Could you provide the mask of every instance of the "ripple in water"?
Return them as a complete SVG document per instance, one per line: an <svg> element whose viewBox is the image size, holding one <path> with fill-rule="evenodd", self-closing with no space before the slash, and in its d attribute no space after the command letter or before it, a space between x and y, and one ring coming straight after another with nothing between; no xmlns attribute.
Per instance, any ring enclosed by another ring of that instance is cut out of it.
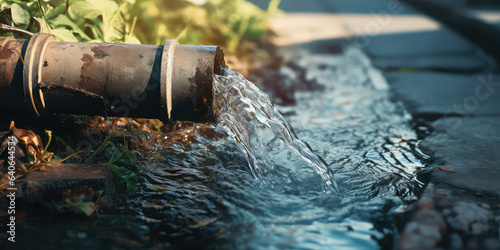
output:
<svg viewBox="0 0 500 250"><path fill-rule="evenodd" d="M322 191L337 191L337 186L331 171L322 159L316 155L306 143L298 138L290 125L274 106L268 96L240 74L227 69L224 75L218 75L214 76L215 84L215 108L217 116L217 125L224 129L233 139L244 153L249 164L249 168L255 177L262 180L261 185L268 185L285 193L298 194L322 189Z"/></svg>
<svg viewBox="0 0 500 250"><path fill-rule="evenodd" d="M191 126L179 127L162 136L172 143L167 147L158 147L140 163L144 166L136 193L115 194L113 206L103 209L103 215L92 221L55 216L20 224L19 235L30 249L38 249L40 241L48 248L86 248L127 249L133 245L141 249L373 249L392 247L397 236L393 214L398 214L410 202L416 199L424 184L420 174L426 171L416 135L409 125L411 118L400 104L391 102L389 93L380 80L366 55L357 49L349 49L339 54L312 54L293 58L294 63L305 69L307 79L313 79L325 87L320 91L299 91L295 93L296 104L292 106L277 106L282 112L292 114L286 117L294 127L295 132L271 104L265 95L240 75L232 72L217 78L217 106L220 117L218 127L198 126L198 131ZM333 176L328 168L334 171L339 192L322 192L334 188ZM321 159L313 153L306 144L295 137L295 133L308 142ZM93 240L81 240L80 235ZM222 127L235 139L228 137Z"/></svg>

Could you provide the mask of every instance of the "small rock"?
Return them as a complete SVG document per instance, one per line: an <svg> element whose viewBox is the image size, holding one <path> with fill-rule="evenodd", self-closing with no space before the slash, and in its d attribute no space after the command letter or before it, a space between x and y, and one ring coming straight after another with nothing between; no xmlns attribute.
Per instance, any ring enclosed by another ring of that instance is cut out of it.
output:
<svg viewBox="0 0 500 250"><path fill-rule="evenodd" d="M490 239L485 240L484 245L486 249L500 249L500 240L494 238L490 238Z"/></svg>
<svg viewBox="0 0 500 250"><path fill-rule="evenodd" d="M82 239L86 238L87 236L85 232L76 232L73 230L68 230L67 232L67 236L71 238Z"/></svg>
<svg viewBox="0 0 500 250"><path fill-rule="evenodd" d="M460 235L456 233L454 233L450 235L450 245L451 249L462 249L463 246L462 239Z"/></svg>
<svg viewBox="0 0 500 250"><path fill-rule="evenodd" d="M491 206L490 205L485 203L482 203L479 205L486 209L490 210L491 208Z"/></svg>
<svg viewBox="0 0 500 250"><path fill-rule="evenodd" d="M451 210L447 208L445 208L444 210L443 208L442 214L445 216L447 216L451 214Z"/></svg>
<svg viewBox="0 0 500 250"><path fill-rule="evenodd" d="M500 216L495 216L495 221L498 223L496 224L500 224Z"/></svg>
<svg viewBox="0 0 500 250"><path fill-rule="evenodd" d="M415 215L411 222L407 224L403 233L401 241L398 249L431 249L435 248L442 239L442 234L446 226L444 221L440 214L436 211L432 209L427 209L423 210L419 210Z"/></svg>
<svg viewBox="0 0 500 250"><path fill-rule="evenodd" d="M474 203L459 201L453 209L455 216L448 219L448 221L453 228L461 231L466 233L470 233L474 235L477 235L488 230L488 224L489 220L493 219L492 213L488 210Z"/></svg>
<svg viewBox="0 0 500 250"><path fill-rule="evenodd" d="M429 197L422 197L418 202L418 206L419 210L431 209L434 208L435 205L433 199Z"/></svg>
<svg viewBox="0 0 500 250"><path fill-rule="evenodd" d="M470 231L471 231L473 235L477 235L488 230L488 225L484 223L479 222L475 222L470 225Z"/></svg>

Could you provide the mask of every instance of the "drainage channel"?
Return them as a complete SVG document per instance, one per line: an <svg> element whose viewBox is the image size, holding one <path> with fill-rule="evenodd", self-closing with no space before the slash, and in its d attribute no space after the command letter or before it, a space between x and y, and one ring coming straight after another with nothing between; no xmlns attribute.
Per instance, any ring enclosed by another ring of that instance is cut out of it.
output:
<svg viewBox="0 0 500 250"><path fill-rule="evenodd" d="M411 117L401 104L391 102L387 84L379 71L371 66L369 59L363 52L354 48L348 48L341 54L308 54L290 59L288 66L283 66L279 74L293 76L293 67L305 70L305 81L314 82L319 87L315 90L299 90L294 92L295 105L277 107L293 127L295 132L325 163L326 168L333 174L338 191L325 189L322 178L311 178L317 182L296 182L275 177L273 172L264 173L267 179L253 173L241 148L220 128L194 130L195 143L187 145L180 144L158 149L155 155L142 162L144 167L137 192L118 195L111 207L104 209L104 215L90 222L44 217L31 217L20 229L19 236L26 238L25 245L32 248L42 241L49 247L104 247L120 247L124 246L170 248L248 248L257 249L324 248L333 249L346 248L369 249L391 246L397 235L392 215L402 210L407 204L417 199L424 186L422 175L427 156L419 151L417 135L411 127ZM47 233L39 234L40 227ZM291 84L283 87L297 88ZM270 188L278 185L283 188Z"/></svg>

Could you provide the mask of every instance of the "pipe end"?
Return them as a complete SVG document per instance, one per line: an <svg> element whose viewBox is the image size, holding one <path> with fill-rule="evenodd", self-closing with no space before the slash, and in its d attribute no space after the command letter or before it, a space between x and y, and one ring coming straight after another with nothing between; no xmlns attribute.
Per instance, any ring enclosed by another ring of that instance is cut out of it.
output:
<svg viewBox="0 0 500 250"><path fill-rule="evenodd" d="M168 56L170 60L162 60L162 78L167 80L161 84L165 84L165 91L161 91L166 95L165 101L170 99L170 103L163 103L167 108L167 121L170 122L179 120L183 121L204 122L211 122L215 121L215 116L213 107L214 97L214 88L213 75L222 73L225 66L224 55L222 49L217 46L207 46L185 45L176 44L168 48ZM173 44L167 41L166 44ZM165 65L166 61L170 65Z"/></svg>

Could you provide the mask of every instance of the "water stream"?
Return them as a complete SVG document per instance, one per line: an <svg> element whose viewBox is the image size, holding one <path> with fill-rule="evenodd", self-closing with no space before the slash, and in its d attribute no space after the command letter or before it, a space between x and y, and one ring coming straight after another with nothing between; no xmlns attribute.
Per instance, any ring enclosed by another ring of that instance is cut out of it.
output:
<svg viewBox="0 0 500 250"><path fill-rule="evenodd" d="M35 249L41 241L46 247L93 248L121 249L129 247L171 249L374 249L391 246L397 235L393 215L417 198L424 185L420 171L425 168L422 155L418 154L417 136L410 125L411 118L402 105L392 102L384 79L360 50L349 49L340 54L308 54L290 59L307 72L306 78L323 86L322 91L298 91L293 93L297 104L289 106L273 106L264 93L237 73L228 71L226 75L216 77L216 108L219 115L218 127L198 126L192 143L159 148L143 161L144 168L137 192L114 195L114 205L105 209L102 217L88 221L79 219L39 218L21 226L20 237L26 237L25 244ZM45 233L38 233L41 227Z"/></svg>
<svg viewBox="0 0 500 250"><path fill-rule="evenodd" d="M215 103L217 118L217 125L224 129L226 133L230 135L244 153L249 164L249 169L256 178L262 180L262 184L284 192L298 194L310 191L325 190L336 190L336 184L333 174L324 161L317 156L306 143L298 138L290 125L274 106L268 96L237 72L226 70L225 75L218 75L214 77L215 85Z"/></svg>

